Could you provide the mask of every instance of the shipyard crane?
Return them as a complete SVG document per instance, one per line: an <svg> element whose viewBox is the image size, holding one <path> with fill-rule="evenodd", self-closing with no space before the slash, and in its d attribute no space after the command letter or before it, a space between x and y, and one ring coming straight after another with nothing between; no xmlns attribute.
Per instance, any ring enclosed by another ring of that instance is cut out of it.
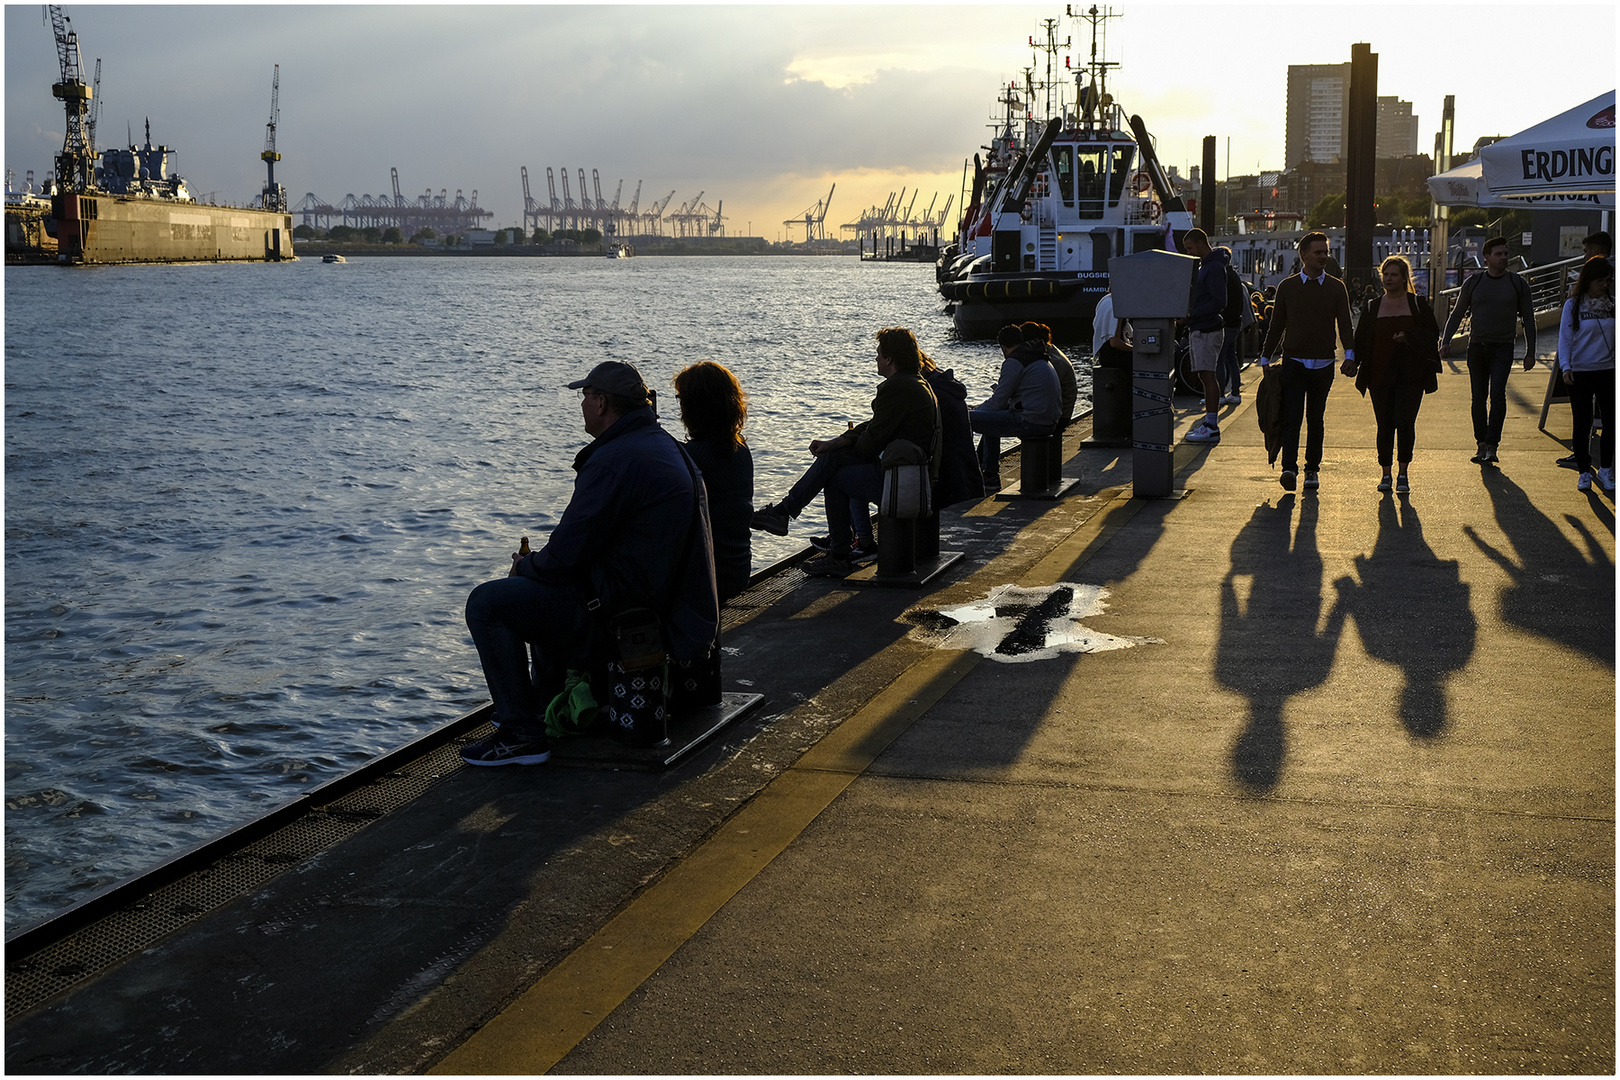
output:
<svg viewBox="0 0 1620 1080"><path fill-rule="evenodd" d="M723 199L718 201L717 206L713 220L708 227L708 231L710 235L718 234L724 236L723 216L721 212L723 205Z"/></svg>
<svg viewBox="0 0 1620 1080"><path fill-rule="evenodd" d="M619 230L620 223L623 215L620 209L620 200L622 193L623 182L622 177L615 191L615 195L608 212L610 216L610 232L616 235Z"/></svg>
<svg viewBox="0 0 1620 1080"><path fill-rule="evenodd" d="M653 235L661 235L661 223L665 209L673 198L676 192L673 190L661 200L657 201L649 211L647 215L649 233Z"/></svg>
<svg viewBox="0 0 1620 1080"><path fill-rule="evenodd" d="M561 228L579 228L579 213L571 194L568 171L566 167L561 167L561 174L563 193L563 214Z"/></svg>
<svg viewBox="0 0 1620 1080"><path fill-rule="evenodd" d="M546 171L550 201L549 211L547 217L547 231L554 231L561 227L560 223L563 219L563 205L558 199L553 171L552 167L547 167Z"/></svg>
<svg viewBox="0 0 1620 1080"><path fill-rule="evenodd" d="M642 181L638 179L637 186L631 203L627 213L628 218L633 221L638 220L639 197L641 192Z"/></svg>
<svg viewBox="0 0 1620 1080"><path fill-rule="evenodd" d="M406 204L401 192L397 167L391 167L391 177L393 193L393 204L395 216L394 224L403 228L406 226L405 215Z"/></svg>
<svg viewBox="0 0 1620 1080"><path fill-rule="evenodd" d="M287 208L287 199L285 189L275 183L274 176L274 163L282 159L276 148L276 135L279 116L279 64L274 66L271 104L265 146L260 158L267 164L267 182L262 195L262 205L265 210L285 212Z"/></svg>
<svg viewBox="0 0 1620 1080"><path fill-rule="evenodd" d="M520 170L524 202L523 221L523 230L527 236L532 228L539 228L540 211L531 194L529 178L526 166L521 166Z"/></svg>
<svg viewBox="0 0 1620 1080"><path fill-rule="evenodd" d="M94 148L89 126L90 106L94 90L83 81L79 42L70 20L59 6L48 6L57 50L62 81L52 85L52 94L64 103L66 122L63 147L56 160L56 175L59 188L65 192L89 191L94 185Z"/></svg>
<svg viewBox="0 0 1620 1080"><path fill-rule="evenodd" d="M96 138L96 133L102 101L100 87L102 63L102 59L97 57L93 81L90 112L87 122L87 142L93 157Z"/></svg>
<svg viewBox="0 0 1620 1080"><path fill-rule="evenodd" d="M806 243L826 239L824 224L825 217L830 207L831 199L837 183L834 183L826 199L805 210L795 218L785 220L783 224L789 226L803 225L806 230Z"/></svg>
<svg viewBox="0 0 1620 1080"><path fill-rule="evenodd" d="M596 218L596 209L592 203L587 189L585 172L582 167L578 169L579 191L579 200L582 216L577 227L583 229L589 227Z"/></svg>

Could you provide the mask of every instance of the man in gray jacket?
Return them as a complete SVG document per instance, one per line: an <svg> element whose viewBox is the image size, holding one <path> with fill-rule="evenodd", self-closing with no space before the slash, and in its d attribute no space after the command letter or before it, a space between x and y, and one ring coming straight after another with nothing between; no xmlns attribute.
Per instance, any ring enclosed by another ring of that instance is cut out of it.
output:
<svg viewBox="0 0 1620 1080"><path fill-rule="evenodd" d="M999 490L1000 439L1004 436L1030 437L1052 435L1060 416L1062 397L1058 375L1048 357L1044 343L1026 339L1018 326L1008 325L997 334L1004 359L990 398L969 413L972 430L982 435L979 458L986 490Z"/></svg>
<svg viewBox="0 0 1620 1080"><path fill-rule="evenodd" d="M1535 365L1536 327L1530 287L1519 275L1508 270L1509 254L1507 239L1499 236L1488 239L1483 247L1486 271L1465 281L1440 339L1440 357L1449 357L1449 344L1464 314L1472 314L1467 360L1472 395L1471 414L1477 448L1476 463L1495 463L1506 410L1505 388L1513 360L1513 347L1517 334L1517 324L1522 323L1527 344L1522 364L1527 372Z"/></svg>

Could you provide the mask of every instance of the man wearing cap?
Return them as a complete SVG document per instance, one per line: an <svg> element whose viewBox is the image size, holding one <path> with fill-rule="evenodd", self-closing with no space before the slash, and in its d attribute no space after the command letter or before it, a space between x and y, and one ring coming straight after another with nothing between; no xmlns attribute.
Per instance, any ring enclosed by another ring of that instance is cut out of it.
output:
<svg viewBox="0 0 1620 1080"><path fill-rule="evenodd" d="M704 656L718 633L719 611L706 495L698 473L677 441L658 425L646 386L634 366L608 360L568 387L579 391L584 430L593 438L574 459L575 492L544 547L515 559L510 575L475 587L466 604L466 617L493 701L497 734L462 748L463 760L476 765L540 764L550 757L543 719L547 704L564 689L567 668L584 668L602 657L604 620L628 608L645 607L658 611L669 656L681 661Z"/></svg>

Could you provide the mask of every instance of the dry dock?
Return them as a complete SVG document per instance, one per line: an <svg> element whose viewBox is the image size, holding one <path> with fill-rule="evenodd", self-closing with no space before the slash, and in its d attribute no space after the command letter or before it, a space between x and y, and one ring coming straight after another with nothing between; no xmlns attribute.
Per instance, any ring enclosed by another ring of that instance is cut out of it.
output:
<svg viewBox="0 0 1620 1080"><path fill-rule="evenodd" d="M1547 373L1513 373L1499 470L1470 464L1467 377L1455 363L1422 408L1410 498L1378 495L1371 409L1343 378L1334 383L1321 492L1284 493L1266 464L1249 391L1223 422L1222 444L1177 447L1179 500L1131 500L1128 458L1067 442L1080 493L1056 504L986 502L946 517L946 545L969 556L923 595L786 575L756 587L729 613L727 688L764 692L766 704L722 740L664 774L571 768L461 769L449 748L397 772L418 791L385 812L371 788L345 797L328 815L355 825L334 844L242 855L282 866L273 877L7 1021L7 1072L837 1073L842 1072L1610 1073L1614 1072L1614 511L1610 498L1578 493L1559 444L1536 429ZM981 599L998 585L1107 590L1085 627L1131 646L1010 664L942 643L936 611ZM1553 406L1548 431L1568 434L1568 406ZM1183 433L1197 411L1178 401Z"/></svg>

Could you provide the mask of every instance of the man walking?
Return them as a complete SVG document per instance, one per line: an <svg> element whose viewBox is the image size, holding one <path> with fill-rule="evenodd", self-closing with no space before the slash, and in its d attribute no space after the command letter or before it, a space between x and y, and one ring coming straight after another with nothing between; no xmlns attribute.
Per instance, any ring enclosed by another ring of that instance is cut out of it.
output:
<svg viewBox="0 0 1620 1080"><path fill-rule="evenodd" d="M1348 294L1342 281L1328 273L1329 243L1325 233L1312 231L1299 240L1300 271L1277 286L1271 319L1259 363L1266 368L1274 355L1282 360L1282 487L1294 491L1298 472L1299 437L1302 424L1307 428L1304 489L1317 489L1324 442L1323 414L1333 379L1337 343L1343 342L1346 362L1355 361Z"/></svg>
<svg viewBox="0 0 1620 1080"><path fill-rule="evenodd" d="M1526 371L1533 369L1537 334L1530 286L1517 274L1508 270L1508 241L1500 236L1487 239L1484 248L1485 272L1465 280L1441 338L1439 356L1449 357L1449 345L1465 313L1473 313L1466 362L1470 379L1472 424L1478 452L1472 461L1483 464L1498 461L1497 452L1506 412L1505 388L1512 364L1517 322L1522 324L1526 342L1523 366Z"/></svg>
<svg viewBox="0 0 1620 1080"><path fill-rule="evenodd" d="M1187 321L1190 337L1193 370L1198 374L1204 392L1205 416L1185 437L1188 442L1217 443L1220 439L1218 412L1221 396L1217 370L1225 337L1224 314L1228 305L1230 256L1225 249L1213 249L1202 229L1193 228L1184 234L1181 245L1185 253L1201 259Z"/></svg>

